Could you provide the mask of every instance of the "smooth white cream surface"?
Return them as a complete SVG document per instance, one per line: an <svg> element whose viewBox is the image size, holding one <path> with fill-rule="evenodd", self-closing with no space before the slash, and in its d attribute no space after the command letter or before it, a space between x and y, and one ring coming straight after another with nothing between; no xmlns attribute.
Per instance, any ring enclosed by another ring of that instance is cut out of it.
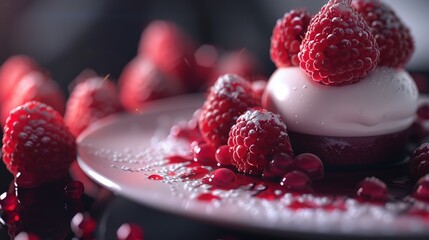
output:
<svg viewBox="0 0 429 240"><path fill-rule="evenodd" d="M264 107L281 115L289 130L313 135L350 137L355 136L372 136L392 133L407 129L414 120L417 107L418 93L417 87L409 74L403 70L381 67L376 69L368 76L357 83L340 87L322 85L313 81L298 67L278 68L270 78L263 96L263 103Z"/></svg>

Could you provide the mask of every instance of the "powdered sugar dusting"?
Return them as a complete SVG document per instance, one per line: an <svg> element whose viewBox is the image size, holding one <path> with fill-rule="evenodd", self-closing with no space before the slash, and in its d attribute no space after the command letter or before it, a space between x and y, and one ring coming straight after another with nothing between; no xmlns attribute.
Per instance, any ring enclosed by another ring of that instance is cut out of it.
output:
<svg viewBox="0 0 429 240"><path fill-rule="evenodd" d="M242 118L248 121L252 121L255 125L255 126L259 127L261 122L271 122L275 124L276 125L281 126L285 129L286 129L286 125L284 123L281 119L281 115L273 113L260 108L258 110L252 109L245 112L242 116Z"/></svg>
<svg viewBox="0 0 429 240"><path fill-rule="evenodd" d="M216 94L221 95L225 97L230 99L234 99L238 97L240 95L245 94L248 92L241 86L247 84L246 80L245 80L238 76L233 74L226 74L219 77L219 78L212 87L212 91ZM240 84L235 84L238 82Z"/></svg>

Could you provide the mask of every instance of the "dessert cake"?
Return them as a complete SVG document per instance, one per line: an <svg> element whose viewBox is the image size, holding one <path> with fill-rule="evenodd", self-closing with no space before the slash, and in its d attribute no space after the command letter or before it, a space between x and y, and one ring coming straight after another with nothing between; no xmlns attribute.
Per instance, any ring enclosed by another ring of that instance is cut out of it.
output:
<svg viewBox="0 0 429 240"><path fill-rule="evenodd" d="M311 152L318 155L326 165L333 166L368 165L402 160L408 139L409 129L414 120L417 107L418 91L412 78L403 68L413 52L413 44L409 31L391 9L383 3L376 1L354 1L352 7L348 7L352 1L332 1L309 21L309 15L304 11L293 11L277 22L272 38L271 55L278 68L271 77L263 97L263 107L280 114L288 127L295 152ZM292 29L301 31L292 33L293 36L284 36Z"/></svg>

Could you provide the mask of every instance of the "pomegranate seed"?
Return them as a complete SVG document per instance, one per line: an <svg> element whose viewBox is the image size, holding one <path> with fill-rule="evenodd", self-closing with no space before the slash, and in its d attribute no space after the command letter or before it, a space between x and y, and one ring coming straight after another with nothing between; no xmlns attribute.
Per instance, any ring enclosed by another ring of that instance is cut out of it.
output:
<svg viewBox="0 0 429 240"><path fill-rule="evenodd" d="M416 185L413 195L416 198L420 200L427 201L429 202L429 174L426 174L426 175L419 179Z"/></svg>
<svg viewBox="0 0 429 240"><path fill-rule="evenodd" d="M226 168L220 168L216 170L215 170L210 177L209 181L215 186L222 187L227 187L236 181L237 177L235 173L231 170Z"/></svg>
<svg viewBox="0 0 429 240"><path fill-rule="evenodd" d="M71 223L71 229L76 236L83 239L91 239L96 228L96 221L92 218L91 218L89 214L85 213L78 213L72 218Z"/></svg>
<svg viewBox="0 0 429 240"><path fill-rule="evenodd" d="M279 184L288 190L296 191L303 190L307 190L309 189L311 185L311 181L308 176L304 173L303 172L294 170L285 174L283 178Z"/></svg>
<svg viewBox="0 0 429 240"><path fill-rule="evenodd" d="M215 157L216 161L222 165L231 165L231 157L229 151L229 146L227 145L223 145L217 149L215 153Z"/></svg>
<svg viewBox="0 0 429 240"><path fill-rule="evenodd" d="M305 172L310 178L310 179L315 180L323 178L324 174L324 167L322 162L319 157L311 153L302 153L295 157L295 160L294 165L297 169Z"/></svg>
<svg viewBox="0 0 429 240"><path fill-rule="evenodd" d="M194 161L199 163L203 165L210 165L215 163L215 151L214 147L210 145L205 143L202 143L194 147L193 157Z"/></svg>
<svg viewBox="0 0 429 240"><path fill-rule="evenodd" d="M358 185L358 189L356 193L358 200L364 201L377 202L383 202L387 201L388 194L388 190L386 184L377 178L375 177L368 177L361 181Z"/></svg>
<svg viewBox="0 0 429 240"><path fill-rule="evenodd" d="M118 240L143 240L143 230L139 225L131 223L123 223L118 229L116 233L117 237Z"/></svg>
<svg viewBox="0 0 429 240"><path fill-rule="evenodd" d="M82 182L78 181L72 181L66 185L64 189L66 196L72 199L76 200L80 199L84 192L84 186Z"/></svg>
<svg viewBox="0 0 429 240"><path fill-rule="evenodd" d="M19 204L16 196L12 194L8 194L7 191L0 196L0 204L2 211L10 212L15 210Z"/></svg>
<svg viewBox="0 0 429 240"><path fill-rule="evenodd" d="M21 232L17 235L16 235L14 239L17 240L40 240L41 238L35 234L31 233L23 232Z"/></svg>
<svg viewBox="0 0 429 240"><path fill-rule="evenodd" d="M273 160L269 163L265 169L264 169L262 174L264 178L273 179L279 178L283 176L285 174L293 169L293 163L294 161L292 156L286 153L279 153L274 156Z"/></svg>

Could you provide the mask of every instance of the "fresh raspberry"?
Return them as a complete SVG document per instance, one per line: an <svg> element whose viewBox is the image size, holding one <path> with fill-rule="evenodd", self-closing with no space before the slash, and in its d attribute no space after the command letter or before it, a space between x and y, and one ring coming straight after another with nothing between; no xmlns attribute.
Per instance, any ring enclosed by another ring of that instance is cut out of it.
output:
<svg viewBox="0 0 429 240"><path fill-rule="evenodd" d="M413 152L410 158L410 167L411 175L416 179L420 178L429 173L429 143L423 143Z"/></svg>
<svg viewBox="0 0 429 240"><path fill-rule="evenodd" d="M139 44L138 55L149 59L160 69L168 75L181 82L182 85L187 87L189 91L198 91L204 84L204 82L196 76L195 69L196 64L194 54L196 47L193 39L179 26L172 22L158 20L150 23L142 33Z"/></svg>
<svg viewBox="0 0 429 240"><path fill-rule="evenodd" d="M218 76L226 74L234 74L239 76L251 82L255 80L259 80L261 76L262 68L261 64L256 57L253 52L247 50L241 49L243 50L235 50L229 51L221 55L215 67L209 86L213 85L216 80Z"/></svg>
<svg viewBox="0 0 429 240"><path fill-rule="evenodd" d="M185 93L185 88L181 82L164 73L148 59L138 56L126 65L119 79L120 97L121 102L126 109L131 112L142 111L147 103L151 101L180 94Z"/></svg>
<svg viewBox="0 0 429 240"><path fill-rule="evenodd" d="M298 55L300 62L300 67L311 76L313 80L322 84L327 85L338 86L350 84L357 82L375 68L379 59L379 50L375 38L372 36L370 28L361 15L356 12L351 6L351 0L330 0L312 19L301 45L301 50Z"/></svg>
<svg viewBox="0 0 429 240"><path fill-rule="evenodd" d="M2 149L3 155L3 161L10 172L17 178L24 179L23 183L20 187L28 188L37 186L47 182L63 178L67 175L69 166L76 158L76 145L74 136L69 131L65 125L60 114L51 107L43 103L35 101L30 101L12 110L7 120L4 128L3 145Z"/></svg>
<svg viewBox="0 0 429 240"><path fill-rule="evenodd" d="M62 91L57 83L51 79L46 75L38 71L32 71L23 76L16 84L10 93L12 93L5 99L4 99L1 111L1 122L2 126L4 126L6 119L9 115L9 112L16 107L33 100L37 101L42 102L52 107L62 115L65 110L65 97Z"/></svg>
<svg viewBox="0 0 429 240"><path fill-rule="evenodd" d="M299 66L298 52L300 51L300 46L308 27L309 23L311 19L311 15L304 9L295 9L297 10L292 10L284 15L282 19L277 20L276 24L273 30L271 38L271 45L270 52L271 58L277 67Z"/></svg>
<svg viewBox="0 0 429 240"><path fill-rule="evenodd" d="M93 123L98 120L114 113L120 112L122 109L115 84L107 78L103 78L96 76L98 77L91 77L77 84L73 90L67 102L66 111L64 118L64 122L69 128L71 133L75 136L77 136L84 130Z"/></svg>
<svg viewBox="0 0 429 240"><path fill-rule="evenodd" d="M204 103L200 114L199 123L199 128L204 140L216 148L226 144L228 139L228 134L232 125L234 125L237 118L248 109L258 105L257 100L254 95L250 83L237 75L227 74L219 77L215 84L210 88L209 93Z"/></svg>
<svg viewBox="0 0 429 240"><path fill-rule="evenodd" d="M392 8L379 0L353 0L353 6L363 17L370 27L372 35L374 36L379 47L380 53L380 60L379 65L384 66L399 68L403 67L409 60L414 50L414 41L412 36L408 27L404 25L400 18L396 14Z"/></svg>
<svg viewBox="0 0 429 240"><path fill-rule="evenodd" d="M259 175L269 163L277 154L284 153L293 155L292 149L287 132L286 126L282 121L280 116L262 108L256 107L247 111L238 118L235 125L231 129L228 140L228 145L232 153L232 158L231 163L241 172L254 175Z"/></svg>
<svg viewBox="0 0 429 240"><path fill-rule="evenodd" d="M24 55L13 55L6 60L1 66L0 71L0 101L2 102L9 97L13 89L24 76L30 72L42 70L38 65L35 60L28 56Z"/></svg>

